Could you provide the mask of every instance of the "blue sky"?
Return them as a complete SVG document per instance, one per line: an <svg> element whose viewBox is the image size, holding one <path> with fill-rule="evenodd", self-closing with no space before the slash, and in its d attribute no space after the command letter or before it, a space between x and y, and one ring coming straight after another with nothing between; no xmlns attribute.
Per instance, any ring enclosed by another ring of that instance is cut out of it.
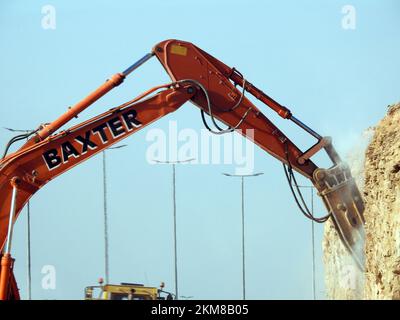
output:
<svg viewBox="0 0 400 320"><path fill-rule="evenodd" d="M341 153L349 152L361 131L373 125L386 113L386 106L399 100L400 40L400 4L397 0L375 1L201 1L197 2L177 1L1 1L0 3L0 127L29 129L54 119L113 74L123 70L150 50L158 42L172 37L192 42L229 65L237 67L250 81L291 109L295 116L323 135L330 135ZM173 261L171 167L163 165L150 165L145 158L147 148L146 133L153 128L168 130L169 120L177 121L178 129L203 129L198 110L188 103L176 113L168 116L127 139L127 148L107 151L110 227L110 266L111 282L141 282L155 287L163 280L173 292ZM82 299L84 287L96 283L97 277L104 276L103 259L102 158L97 156L53 181L34 196L31 202L32 218L32 293L34 299ZM240 181L221 176L221 172L234 172L232 165L182 165L177 168L177 203L180 294L200 299L241 299ZM279 162L256 147L255 154L255 171L262 171L265 175L246 181L246 229L247 297L253 299L311 299L311 224L299 212L292 199ZM170 80L161 66L155 58L130 76L123 84L83 113L72 125L128 100L151 87ZM23 213L16 224L14 245L15 269L22 297L26 297L26 219ZM277 118L273 112L257 104L286 134L302 147L310 146L312 141L286 121ZM323 270L321 245L323 226L317 225L317 297L324 298ZM41 268L53 264L57 273L56 290L46 290L41 287ZM41 25L43 5L52 5L56 10L56 30L44 30ZM351 4L356 10L356 29L342 29L342 8ZM0 140L4 146L12 134L0 128ZM316 157L320 166L329 165L323 157ZM326 214L319 200L315 211Z"/></svg>

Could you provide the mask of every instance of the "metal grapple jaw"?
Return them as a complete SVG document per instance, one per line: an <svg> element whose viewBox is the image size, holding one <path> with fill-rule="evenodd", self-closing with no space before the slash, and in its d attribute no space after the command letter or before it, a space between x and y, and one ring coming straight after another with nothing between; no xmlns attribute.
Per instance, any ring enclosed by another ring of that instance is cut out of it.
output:
<svg viewBox="0 0 400 320"><path fill-rule="evenodd" d="M364 210L364 203L361 195L347 164L341 161L331 144L326 149L328 154L334 162L334 166L328 169L316 169L313 175L314 184L323 200L326 207L331 215L334 224L340 238L347 249L353 258L360 270L364 270L365 261L364 256L364 247L365 231L364 227L365 221L363 214Z"/></svg>

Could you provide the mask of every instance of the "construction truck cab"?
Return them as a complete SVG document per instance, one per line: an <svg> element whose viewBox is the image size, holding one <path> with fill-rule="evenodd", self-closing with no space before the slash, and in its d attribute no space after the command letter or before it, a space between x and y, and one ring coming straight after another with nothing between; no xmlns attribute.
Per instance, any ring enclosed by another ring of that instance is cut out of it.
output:
<svg viewBox="0 0 400 320"><path fill-rule="evenodd" d="M111 284L107 284L103 285L100 281L99 285L95 286L89 286L85 288L85 300L174 300L174 294L164 291L163 289L165 285L161 282L160 288L152 287L147 287L142 284L126 283L122 283L119 285Z"/></svg>

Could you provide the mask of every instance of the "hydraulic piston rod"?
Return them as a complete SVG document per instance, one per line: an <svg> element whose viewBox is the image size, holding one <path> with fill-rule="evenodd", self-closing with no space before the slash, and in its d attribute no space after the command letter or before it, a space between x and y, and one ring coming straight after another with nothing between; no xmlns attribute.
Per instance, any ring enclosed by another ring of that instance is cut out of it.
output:
<svg viewBox="0 0 400 320"><path fill-rule="evenodd" d="M154 54L149 53L121 73L117 73L115 74L103 84L78 103L68 109L68 111L63 114L58 118L49 124L43 125L41 129L38 133L33 139L43 140L56 131L65 124L95 102L114 88L120 85L128 75L151 58Z"/></svg>

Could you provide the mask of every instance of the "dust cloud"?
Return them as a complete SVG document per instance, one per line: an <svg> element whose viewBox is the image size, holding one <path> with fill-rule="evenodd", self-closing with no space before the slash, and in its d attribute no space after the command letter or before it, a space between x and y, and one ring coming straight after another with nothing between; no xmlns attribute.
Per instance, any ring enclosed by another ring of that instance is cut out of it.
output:
<svg viewBox="0 0 400 320"><path fill-rule="evenodd" d="M369 128L362 133L359 140L345 159L349 165L356 182L364 198L366 208L364 215L366 220L365 233L365 244L354 249L363 251L365 256L365 272L360 271L354 264L338 237L331 221L326 222L323 244L326 288L326 294L328 299L400 299L400 104L389 106L387 114L374 128Z"/></svg>

